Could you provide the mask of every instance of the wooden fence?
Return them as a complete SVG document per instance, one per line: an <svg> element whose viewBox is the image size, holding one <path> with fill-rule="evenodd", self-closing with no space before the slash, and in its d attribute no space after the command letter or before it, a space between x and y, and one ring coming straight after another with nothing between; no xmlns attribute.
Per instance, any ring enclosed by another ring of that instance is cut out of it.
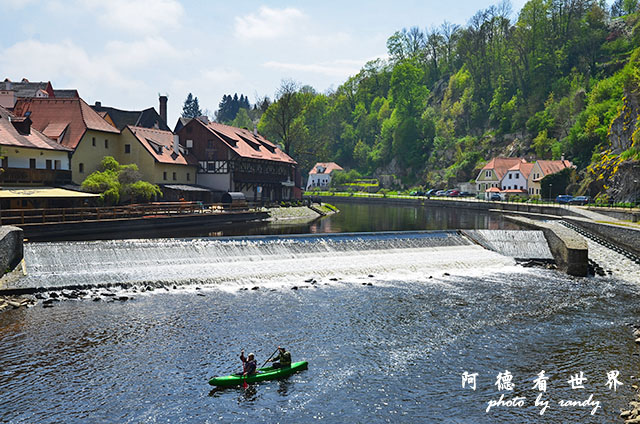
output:
<svg viewBox="0 0 640 424"><path fill-rule="evenodd" d="M254 211L259 206L255 204L249 204L241 206L232 206L220 204L203 204L199 202L164 202L160 203L138 204L109 207L48 208L40 209L0 209L0 225L21 225L69 222L82 222L131 219L138 218L150 218L183 216L201 214L222 214L232 212Z"/></svg>

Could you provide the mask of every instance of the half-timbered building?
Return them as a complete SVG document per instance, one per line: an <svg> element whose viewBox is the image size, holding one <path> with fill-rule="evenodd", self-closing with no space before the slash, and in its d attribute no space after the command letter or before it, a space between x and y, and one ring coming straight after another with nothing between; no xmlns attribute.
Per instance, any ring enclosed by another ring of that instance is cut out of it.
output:
<svg viewBox="0 0 640 424"><path fill-rule="evenodd" d="M256 132L212 122L203 117L191 120L177 131L181 146L198 159L197 184L218 191L243 193L248 201L275 201L292 199L294 195L297 163L276 145Z"/></svg>

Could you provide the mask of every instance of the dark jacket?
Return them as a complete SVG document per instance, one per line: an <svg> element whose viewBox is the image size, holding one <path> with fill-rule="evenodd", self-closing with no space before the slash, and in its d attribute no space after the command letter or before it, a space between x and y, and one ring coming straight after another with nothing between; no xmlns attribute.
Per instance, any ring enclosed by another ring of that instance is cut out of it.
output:
<svg viewBox="0 0 640 424"><path fill-rule="evenodd" d="M244 354L240 354L240 358L243 363L243 372L249 375L254 374L256 373L257 365L257 363L255 359L251 360L245 359Z"/></svg>
<svg viewBox="0 0 640 424"><path fill-rule="evenodd" d="M276 357L274 361L279 361L282 367L283 366L290 366L292 361L291 359L291 355L289 351L285 351L284 353L280 352L278 356Z"/></svg>

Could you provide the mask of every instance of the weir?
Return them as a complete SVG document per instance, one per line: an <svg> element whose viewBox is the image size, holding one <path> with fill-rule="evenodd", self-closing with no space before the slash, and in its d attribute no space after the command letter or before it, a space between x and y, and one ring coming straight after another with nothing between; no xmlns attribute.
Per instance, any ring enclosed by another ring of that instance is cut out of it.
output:
<svg viewBox="0 0 640 424"><path fill-rule="evenodd" d="M439 271L482 270L488 267L498 269L515 264L513 259L482 248L457 231L403 232L329 234L295 236L241 237L224 238L133 240L74 242L29 243L25 245L25 259L27 276L13 283L9 289L34 288L50 289L81 285L133 285L152 284L156 286L175 284L221 284L232 286L247 284L299 284L302 277L366 277L369 273L401 278L407 273L428 275Z"/></svg>
<svg viewBox="0 0 640 424"><path fill-rule="evenodd" d="M465 230L463 233L482 246L488 249L516 259L528 259L553 260L553 256L550 250L546 239L542 231L495 230Z"/></svg>

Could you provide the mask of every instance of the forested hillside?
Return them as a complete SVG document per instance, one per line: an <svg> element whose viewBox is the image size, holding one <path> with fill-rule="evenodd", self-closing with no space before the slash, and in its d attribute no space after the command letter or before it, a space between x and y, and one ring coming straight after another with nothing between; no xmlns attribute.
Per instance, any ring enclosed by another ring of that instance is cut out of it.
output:
<svg viewBox="0 0 640 424"><path fill-rule="evenodd" d="M373 61L331 93L317 93L310 87L284 82L274 103L267 108L260 121L260 131L282 142L285 148L301 165L304 173L317 161L333 161L367 175L395 175L404 186L419 185L438 187L475 178L478 170L494 155L523 156L531 160L566 157L577 166L583 177L577 191L611 190L611 182L622 169L632 173L618 182L637 177L638 150L636 123L638 112L640 26L637 0L617 0L610 9L604 1L584 0L530 0L517 14L505 3L477 12L463 28L446 22L426 31L416 27L396 32L387 41L389 61Z"/></svg>

